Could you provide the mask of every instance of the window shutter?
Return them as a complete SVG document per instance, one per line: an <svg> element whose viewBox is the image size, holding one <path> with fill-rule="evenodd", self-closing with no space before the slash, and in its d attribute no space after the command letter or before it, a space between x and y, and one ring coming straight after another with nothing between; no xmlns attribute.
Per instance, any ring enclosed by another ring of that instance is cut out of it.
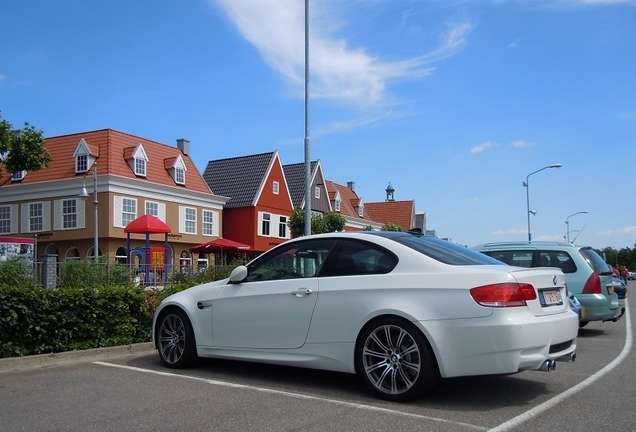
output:
<svg viewBox="0 0 636 432"><path fill-rule="evenodd" d="M179 233L185 233L185 228L186 208L182 206L179 206Z"/></svg>
<svg viewBox="0 0 636 432"><path fill-rule="evenodd" d="M51 202L49 201L44 201L42 204L43 219L42 228L43 231L46 232L51 230Z"/></svg>
<svg viewBox="0 0 636 432"><path fill-rule="evenodd" d="M86 212L85 207L86 209L85 203L83 200L79 199L76 200L77 218L77 229L81 229L85 228L85 216Z"/></svg>
<svg viewBox="0 0 636 432"><path fill-rule="evenodd" d="M20 232L25 233L31 232L29 230L29 204L25 203L24 203L22 204L21 205L21 223Z"/></svg>
<svg viewBox="0 0 636 432"><path fill-rule="evenodd" d="M120 196L116 196L114 197L113 216L113 226L116 227L121 228L125 228L121 225L123 224L122 217L122 197ZM81 214L85 214L85 210L83 210Z"/></svg>
<svg viewBox="0 0 636 432"><path fill-rule="evenodd" d="M15 205L11 205L11 212L10 233L12 234L16 234L19 232L18 227L19 222L18 217L18 205L13 204Z"/></svg>
<svg viewBox="0 0 636 432"><path fill-rule="evenodd" d="M53 229L56 231L62 230L62 200L55 200L54 203L54 216Z"/></svg>

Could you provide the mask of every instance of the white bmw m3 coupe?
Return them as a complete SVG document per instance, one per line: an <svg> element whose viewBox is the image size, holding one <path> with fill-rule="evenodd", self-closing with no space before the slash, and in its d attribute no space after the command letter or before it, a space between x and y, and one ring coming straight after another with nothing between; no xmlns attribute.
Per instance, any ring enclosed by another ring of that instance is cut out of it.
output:
<svg viewBox="0 0 636 432"><path fill-rule="evenodd" d="M187 367L199 356L305 367L358 374L372 392L384 399L402 401L418 397L432 391L441 378L477 375L514 373L524 370L553 370L557 360L575 360L578 316L570 310L564 274L557 268L529 268L511 267L478 252L449 242L415 233L361 231L314 235L292 239L268 251L246 265L235 268L227 279L195 286L166 298L155 311L153 322L153 338L162 362L170 368Z"/></svg>

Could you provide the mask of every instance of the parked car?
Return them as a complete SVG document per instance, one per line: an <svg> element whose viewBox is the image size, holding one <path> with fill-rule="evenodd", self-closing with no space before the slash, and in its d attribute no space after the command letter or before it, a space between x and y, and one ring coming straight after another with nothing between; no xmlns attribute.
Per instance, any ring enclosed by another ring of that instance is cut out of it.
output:
<svg viewBox="0 0 636 432"><path fill-rule="evenodd" d="M635 280L636 278L636 272L628 272L628 276L627 279L630 280Z"/></svg>
<svg viewBox="0 0 636 432"><path fill-rule="evenodd" d="M624 282L620 278L612 277L612 279L610 283L612 286L614 291L618 296L619 299L625 299L627 294L627 287Z"/></svg>
<svg viewBox="0 0 636 432"><path fill-rule="evenodd" d="M619 306L618 297L611 285L611 269L591 247L580 247L569 243L557 242L511 242L491 243L475 246L474 249L510 265L532 268L537 267L553 267L561 269L566 275L567 289L574 294L585 310L585 316L580 322L581 328L591 321L617 321L625 311Z"/></svg>
<svg viewBox="0 0 636 432"><path fill-rule="evenodd" d="M584 321L585 315L585 309L580 303L576 297L575 295L570 292L569 291L568 296L569 302L571 310L575 313L576 313L579 318L579 322Z"/></svg>
<svg viewBox="0 0 636 432"><path fill-rule="evenodd" d="M163 365L173 368L187 367L199 356L280 364L359 374L370 390L380 397L395 401L409 400L432 391L441 377L515 373L522 370L553 370L557 360L574 361L579 320L568 305L564 275L559 269L531 269L513 268L470 249L436 238L402 232L360 231L314 235L293 239L275 247L244 266L236 267L227 279L196 286L168 297L157 307L153 320L153 339Z"/></svg>

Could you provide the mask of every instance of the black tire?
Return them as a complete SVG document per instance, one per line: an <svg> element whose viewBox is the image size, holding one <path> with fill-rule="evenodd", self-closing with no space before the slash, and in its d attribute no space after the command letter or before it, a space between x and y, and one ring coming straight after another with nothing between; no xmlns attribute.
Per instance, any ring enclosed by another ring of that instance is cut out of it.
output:
<svg viewBox="0 0 636 432"><path fill-rule="evenodd" d="M579 321L579 328L582 328L586 326L589 322L590 321Z"/></svg>
<svg viewBox="0 0 636 432"><path fill-rule="evenodd" d="M161 313L156 324L156 336L157 346L161 361L167 366L171 368L179 369L191 366L197 357L196 352L196 342L192 326L190 321L186 314L181 309L173 308Z"/></svg>
<svg viewBox="0 0 636 432"><path fill-rule="evenodd" d="M432 348L420 331L412 324L405 320L397 318L386 317L373 322L362 331L358 340L355 359L357 372L371 391L381 398L392 401L404 401L425 395L433 390L440 378L439 369Z"/></svg>

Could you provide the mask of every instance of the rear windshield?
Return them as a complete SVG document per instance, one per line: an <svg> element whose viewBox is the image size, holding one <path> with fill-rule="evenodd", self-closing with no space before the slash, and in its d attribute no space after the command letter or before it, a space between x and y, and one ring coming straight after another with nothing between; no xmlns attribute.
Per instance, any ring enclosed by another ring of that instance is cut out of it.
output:
<svg viewBox="0 0 636 432"><path fill-rule="evenodd" d="M590 265L595 272L600 275L611 275L612 271L608 264L603 260L601 256L596 253L592 248L584 247L579 249L581 254Z"/></svg>
<svg viewBox="0 0 636 432"><path fill-rule="evenodd" d="M433 237L407 234L402 236L394 236L389 238L395 241L411 248L425 255L443 263L451 265L502 265L502 262L474 250L443 240Z"/></svg>

